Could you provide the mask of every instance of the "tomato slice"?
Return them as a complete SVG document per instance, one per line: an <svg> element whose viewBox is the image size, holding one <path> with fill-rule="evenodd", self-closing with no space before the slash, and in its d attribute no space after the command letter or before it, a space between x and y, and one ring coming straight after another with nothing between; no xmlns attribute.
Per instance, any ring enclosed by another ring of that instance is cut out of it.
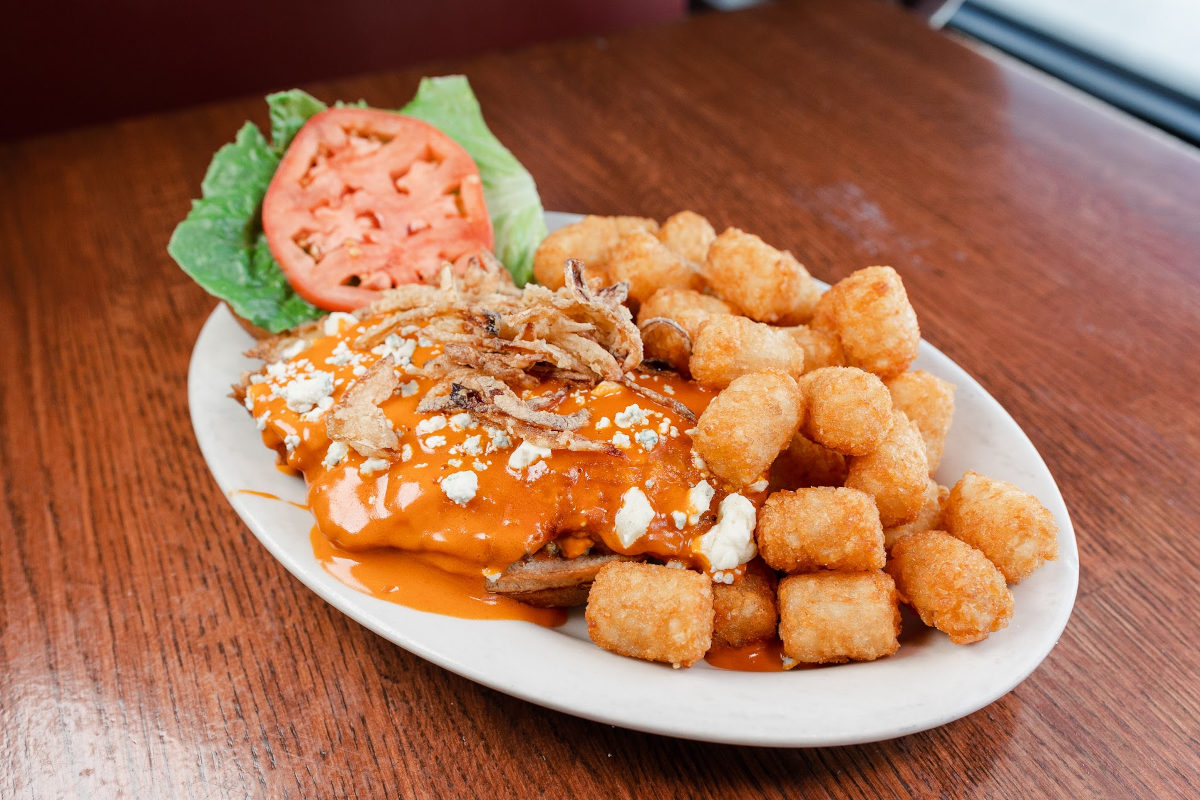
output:
<svg viewBox="0 0 1200 800"><path fill-rule="evenodd" d="M444 261L466 263L464 258L494 245L479 170L466 150L436 128L418 119L376 109L334 108L313 116L299 131L281 161L263 200L262 224L271 250L295 292L323 310L351 310L369 304L381 290L404 284L433 280Z"/></svg>

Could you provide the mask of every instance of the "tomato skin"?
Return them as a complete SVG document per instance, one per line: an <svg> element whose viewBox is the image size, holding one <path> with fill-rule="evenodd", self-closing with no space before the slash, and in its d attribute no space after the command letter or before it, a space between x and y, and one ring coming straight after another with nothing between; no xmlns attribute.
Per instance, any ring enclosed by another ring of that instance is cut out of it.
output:
<svg viewBox="0 0 1200 800"><path fill-rule="evenodd" d="M314 115L299 131L281 161L263 200L262 225L272 252L293 289L306 300L323 309L349 311L369 304L383 290L408 283L433 281L444 262L465 262L465 257L493 247L493 234L477 166L464 149L429 123L395 113L373 109L333 108Z"/></svg>

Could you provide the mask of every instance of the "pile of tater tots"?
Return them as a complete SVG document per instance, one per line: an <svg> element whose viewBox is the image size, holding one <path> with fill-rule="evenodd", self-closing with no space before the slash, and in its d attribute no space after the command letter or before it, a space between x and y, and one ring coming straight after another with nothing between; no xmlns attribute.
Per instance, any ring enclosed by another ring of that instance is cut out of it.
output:
<svg viewBox="0 0 1200 800"><path fill-rule="evenodd" d="M823 292L798 259L735 227L718 234L704 217L685 210L662 223L635 217L591 217L550 234L537 254L535 276L551 289L563 283L563 259L581 258L597 283L626 282L648 362L667 366L718 392L692 430L694 452L727 492L770 490L754 521L757 555L722 580L678 566L620 561L604 566L592 585L586 615L591 636L602 647L624 655L689 667L715 647L738 648L780 639L785 665L872 660L898 651L902 603L957 644L976 642L1007 626L1014 610L1010 584L1017 584L1058 553L1053 515L1034 497L1009 483L969 471L948 489L934 480L954 411L954 386L926 371L908 369L918 353L919 326L899 273L885 265L860 269Z"/></svg>

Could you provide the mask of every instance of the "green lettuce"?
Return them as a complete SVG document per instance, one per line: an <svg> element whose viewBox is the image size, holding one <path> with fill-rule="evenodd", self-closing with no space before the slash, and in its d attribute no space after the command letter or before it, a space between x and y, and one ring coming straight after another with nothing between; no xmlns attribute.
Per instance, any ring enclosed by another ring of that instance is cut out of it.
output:
<svg viewBox="0 0 1200 800"><path fill-rule="evenodd" d="M268 95L270 141L251 123L244 124L233 141L216 152L202 183L202 197L194 202L188 217L177 226L166 249L179 266L210 294L228 303L239 316L273 333L321 316L324 312L299 297L291 288L270 251L261 227L261 208L264 195L283 154L305 122L328 106L305 92L294 90ZM546 233L542 207L532 177L488 130L477 101L463 75L423 79L413 100L400 111L436 126L466 149L478 165L495 234L495 252L521 286L530 278L534 250Z"/></svg>

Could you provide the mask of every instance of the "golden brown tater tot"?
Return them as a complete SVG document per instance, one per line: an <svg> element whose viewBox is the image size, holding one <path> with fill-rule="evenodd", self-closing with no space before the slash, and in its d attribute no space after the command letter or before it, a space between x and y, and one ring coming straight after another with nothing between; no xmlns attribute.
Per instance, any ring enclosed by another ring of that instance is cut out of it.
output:
<svg viewBox="0 0 1200 800"><path fill-rule="evenodd" d="M847 363L839 340L836 334L807 326L802 325L785 329L804 350L806 371L831 366L843 366Z"/></svg>
<svg viewBox="0 0 1200 800"><path fill-rule="evenodd" d="M878 448L866 455L849 458L846 486L864 491L874 497L883 525L890 527L912 521L920 511L925 498L929 475L923 440L915 425L901 411L893 411L893 422L888 434Z"/></svg>
<svg viewBox="0 0 1200 800"><path fill-rule="evenodd" d="M918 427L925 445L930 474L936 472L942 456L945 440L952 421L954 409L954 385L923 370L916 370L903 373L884 382L892 397L894 407L904 412Z"/></svg>
<svg viewBox="0 0 1200 800"><path fill-rule="evenodd" d="M1043 562L1057 558L1057 527L1052 515L1037 498L1021 490L1013 484L969 471L951 489L943 515L943 523L947 532L980 550L996 565L1009 583L1018 583L1034 572Z"/></svg>
<svg viewBox="0 0 1200 800"><path fill-rule="evenodd" d="M830 288L821 298L814 312L813 326L836 333L841 342L847 363L886 378L901 374L917 356L920 334L916 316L905 291L902 279L892 267L873 266L856 271Z"/></svg>
<svg viewBox="0 0 1200 800"><path fill-rule="evenodd" d="M564 264L567 259L574 258L583 261L588 270L589 282L607 283L609 261L613 249L624 234L637 230L644 230L654 234L658 229L657 222L652 219L635 217L605 217L592 215L550 233L539 246L535 254L533 272L537 282L552 290L560 288L564 285Z"/></svg>
<svg viewBox="0 0 1200 800"><path fill-rule="evenodd" d="M893 545L886 571L893 577L901 600L911 605L925 624L946 632L954 644L967 644L985 639L991 633L1006 627L1013 613L1013 597L1001 573L982 552L942 531L930 530L904 536Z"/></svg>
<svg viewBox="0 0 1200 800"><path fill-rule="evenodd" d="M819 486L843 486L847 473L846 456L811 440L798 431L789 444L772 465L770 478L772 489L795 489Z"/></svg>
<svg viewBox="0 0 1200 800"><path fill-rule="evenodd" d="M642 230L636 230L625 235L612 247L608 264L608 274L611 282L624 281L629 284L629 297L638 303L643 302L658 290L664 288L699 289L705 285L696 267L668 248L652 233Z"/></svg>
<svg viewBox="0 0 1200 800"><path fill-rule="evenodd" d="M819 287L804 267L789 252L776 250L758 237L730 227L714 240L708 250L701 272L713 291L746 315L757 321L775 324L793 325L808 322L820 294Z"/></svg>
<svg viewBox="0 0 1200 800"><path fill-rule="evenodd" d="M885 545L889 550L898 539L910 533L942 528L942 512L950 491L948 487L938 485L934 480L930 479L927 483L920 511L912 521L884 529Z"/></svg>
<svg viewBox="0 0 1200 800"><path fill-rule="evenodd" d="M602 568L596 576L590 591L585 614L590 638L602 648L621 655L669 663L676 667L688 667L702 658L711 646L714 614L711 581L708 576L694 571L636 562L613 562Z"/></svg>
<svg viewBox="0 0 1200 800"><path fill-rule="evenodd" d="M769 496L759 513L756 534L759 552L763 560L774 569L789 572L808 572L821 569L864 571L882 568L885 560L884 537L878 512L871 496L857 490L839 487L818 487L776 492Z"/></svg>
<svg viewBox="0 0 1200 800"><path fill-rule="evenodd" d="M658 231L658 238L673 251L697 265L703 264L709 247L716 236L714 228L704 216L692 211L686 210L677 213L666 220Z"/></svg>
<svg viewBox="0 0 1200 800"><path fill-rule="evenodd" d="M759 479L792 437L800 420L802 411L799 391L793 378L781 373L753 373L739 377L713 399L699 419L693 439L695 449L713 473L737 487L745 486Z"/></svg>
<svg viewBox="0 0 1200 800"><path fill-rule="evenodd" d="M776 575L757 558L746 564L745 572L731 584L714 583L712 587L714 604L714 620L713 641L735 647L774 636L776 632L778 617L776 601Z"/></svg>
<svg viewBox="0 0 1200 800"><path fill-rule="evenodd" d="M847 455L863 455L872 451L882 443L893 422L891 397L882 382L872 374L853 367L826 367L806 373L800 380L806 412L802 430L805 436L822 445Z"/></svg>
<svg viewBox="0 0 1200 800"><path fill-rule="evenodd" d="M780 633L785 654L802 663L837 663L853 660L873 660L897 652L901 621L893 579L882 571L866 572L822 572L787 576L779 583Z"/></svg>
<svg viewBox="0 0 1200 800"><path fill-rule="evenodd" d="M710 317L700 328L694 340L689 365L691 376L703 385L722 389L739 376L755 372L776 371L798 377L803 373L804 353L798 344L783 330L736 315L718 314Z"/></svg>

